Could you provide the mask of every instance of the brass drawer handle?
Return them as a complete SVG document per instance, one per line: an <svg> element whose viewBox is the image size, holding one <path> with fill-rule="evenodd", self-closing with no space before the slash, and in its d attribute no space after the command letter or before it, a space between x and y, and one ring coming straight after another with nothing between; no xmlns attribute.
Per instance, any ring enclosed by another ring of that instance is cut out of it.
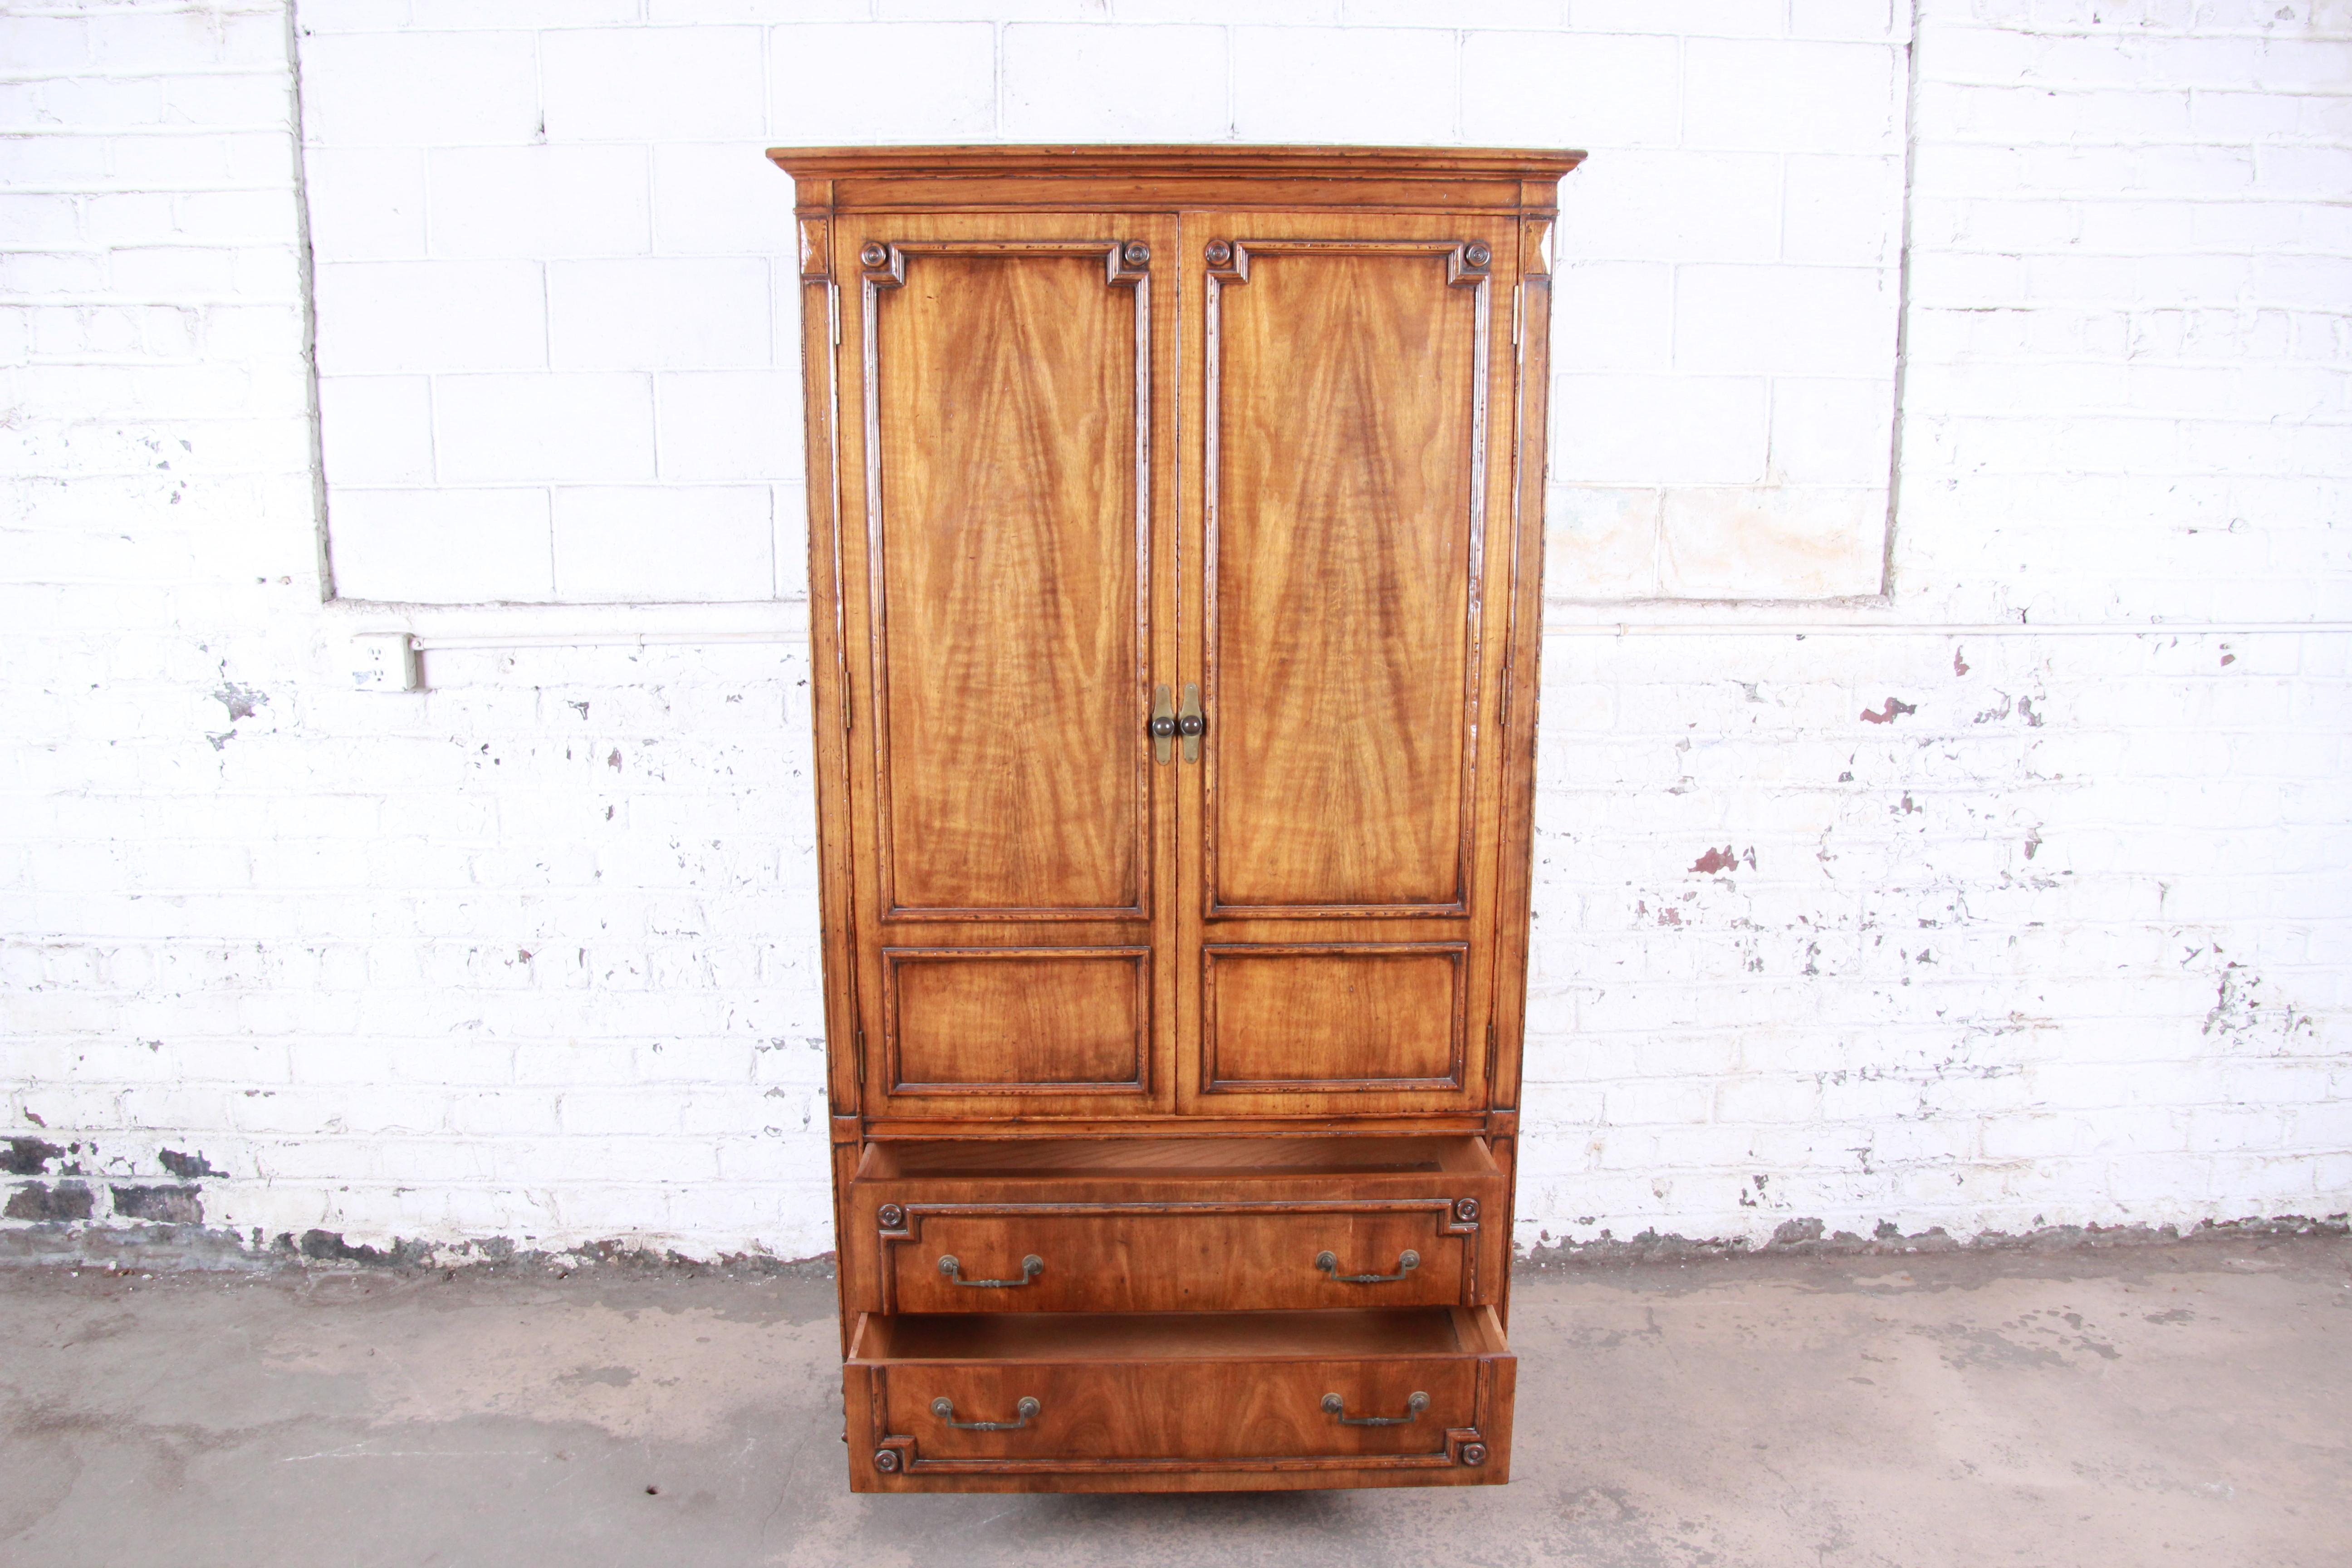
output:
<svg viewBox="0 0 2352 1568"><path fill-rule="evenodd" d="M1340 1425L1365 1426L1381 1426L1413 1423L1429 1407L1430 1398L1426 1392L1415 1391L1408 1398L1406 1415L1395 1417L1348 1416L1344 1414L1344 1402L1341 1395L1336 1393L1327 1394L1321 1401L1321 1409L1334 1416Z"/></svg>
<svg viewBox="0 0 2352 1568"><path fill-rule="evenodd" d="M940 1257L938 1263L938 1270L957 1285L967 1288L1019 1288L1030 1285L1045 1268L1044 1260L1036 1255L1025 1256L1022 1262L1023 1278L1012 1279L966 1279L960 1276L960 1261L953 1255Z"/></svg>
<svg viewBox="0 0 2352 1568"><path fill-rule="evenodd" d="M953 1419L954 1408L951 1398L941 1396L931 1402L931 1413L947 1426L960 1429L980 1431L1008 1431L1020 1429L1040 1413L1042 1406L1036 1397L1024 1396L1016 1405L1017 1420L1008 1422L992 1422L988 1421L961 1422Z"/></svg>
<svg viewBox="0 0 2352 1568"><path fill-rule="evenodd" d="M1378 1274L1342 1275L1338 1273L1339 1263L1335 1253L1328 1250L1319 1253L1315 1259L1315 1268L1331 1275L1336 1282L1357 1284L1376 1284L1400 1281L1420 1266L1421 1258L1416 1250L1408 1249L1400 1254L1398 1273L1385 1275Z"/></svg>

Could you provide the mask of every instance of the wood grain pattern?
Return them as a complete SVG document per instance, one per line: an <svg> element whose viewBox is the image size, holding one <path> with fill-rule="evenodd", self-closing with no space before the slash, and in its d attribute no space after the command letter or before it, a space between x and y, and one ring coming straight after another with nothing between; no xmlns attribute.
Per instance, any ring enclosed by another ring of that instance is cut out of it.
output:
<svg viewBox="0 0 2352 1568"><path fill-rule="evenodd" d="M1150 1016L1150 948L1118 949L887 949L884 953L892 1092L899 1094L998 1093L1021 1090L1139 1092L1145 1089Z"/></svg>
<svg viewBox="0 0 2352 1568"><path fill-rule="evenodd" d="M1203 950L1202 1090L1289 1089L1458 1089L1463 1072L1463 968L1467 944L1256 945L1216 944Z"/></svg>
<svg viewBox="0 0 2352 1568"><path fill-rule="evenodd" d="M1459 289L1459 247L1415 241L1210 242L1207 842L1212 913L1390 908L1403 912L1458 911L1467 900L1470 750L1475 722L1485 411L1484 279Z"/></svg>
<svg viewBox="0 0 2352 1568"><path fill-rule="evenodd" d="M885 871L892 916L971 911L1142 916L1149 862L1143 723L1149 670L1144 451L1148 449L1148 300L1138 279L1108 288L1104 256L1117 247L1015 241L905 246L870 241L865 275L869 535L876 569L877 682L883 705Z"/></svg>

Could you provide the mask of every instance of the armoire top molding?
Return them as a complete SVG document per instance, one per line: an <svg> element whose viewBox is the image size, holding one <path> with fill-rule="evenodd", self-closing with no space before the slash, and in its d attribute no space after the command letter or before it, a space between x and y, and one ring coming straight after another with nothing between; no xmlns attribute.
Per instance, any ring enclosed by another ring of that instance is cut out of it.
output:
<svg viewBox="0 0 2352 1568"><path fill-rule="evenodd" d="M1586 156L1578 151L1436 147L1215 145L959 145L770 149L767 155L797 181L803 209L1125 205L1163 208L1181 205L1280 205L1343 203L1357 205L1505 209L1551 208L1558 181Z"/></svg>

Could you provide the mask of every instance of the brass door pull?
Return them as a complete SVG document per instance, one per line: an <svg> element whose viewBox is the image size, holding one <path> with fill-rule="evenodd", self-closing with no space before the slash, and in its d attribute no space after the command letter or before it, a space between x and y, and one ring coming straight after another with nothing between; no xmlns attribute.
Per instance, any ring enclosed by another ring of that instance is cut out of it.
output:
<svg viewBox="0 0 2352 1568"><path fill-rule="evenodd" d="M1023 1278L1008 1279L967 1279L960 1277L960 1260L951 1255L940 1257L938 1263L938 1270L957 1285L967 1288L1020 1288L1031 1284L1045 1267L1042 1258L1032 1254L1022 1260Z"/></svg>
<svg viewBox="0 0 2352 1568"><path fill-rule="evenodd" d="M1315 1260L1315 1268L1332 1276L1336 1282L1357 1284L1375 1284L1393 1282L1404 1279L1408 1274L1419 1267L1421 1259L1416 1250L1407 1249L1400 1255L1397 1273L1385 1275L1378 1274L1342 1275L1338 1272L1339 1263L1335 1253L1328 1250L1318 1253Z"/></svg>
<svg viewBox="0 0 2352 1568"><path fill-rule="evenodd" d="M1184 686L1182 704L1178 721L1178 733L1182 737L1182 755L1185 762L1199 761L1201 737L1205 732L1206 721L1197 684L1188 683Z"/></svg>
<svg viewBox="0 0 2352 1568"><path fill-rule="evenodd" d="M1171 699L1170 689L1163 684L1155 687L1152 710L1147 731L1152 738L1155 763L1164 765L1171 761L1172 741L1178 733L1179 724Z"/></svg>
<svg viewBox="0 0 2352 1568"><path fill-rule="evenodd" d="M1348 1416L1344 1415L1344 1401L1338 1393L1326 1394L1321 1402L1321 1409L1334 1416L1340 1425L1365 1426L1380 1426L1408 1424L1415 1421L1429 1406L1431 1397L1424 1392L1416 1391L1408 1397L1406 1415L1397 1417Z"/></svg>
<svg viewBox="0 0 2352 1568"><path fill-rule="evenodd" d="M983 1421L967 1422L953 1420L954 1407L950 1397L940 1396L930 1403L931 1413L947 1426L960 1429L980 1431L1008 1431L1020 1429L1040 1413L1042 1406L1036 1397L1024 1396L1016 1405L1017 1420L1008 1422ZM1426 1404L1425 1396L1416 1395Z"/></svg>

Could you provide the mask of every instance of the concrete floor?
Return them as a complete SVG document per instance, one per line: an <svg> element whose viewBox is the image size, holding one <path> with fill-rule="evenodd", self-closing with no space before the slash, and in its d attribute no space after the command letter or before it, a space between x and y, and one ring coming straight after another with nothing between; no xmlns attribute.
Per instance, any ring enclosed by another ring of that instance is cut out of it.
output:
<svg viewBox="0 0 2352 1568"><path fill-rule="evenodd" d="M2032 1564L2033 1568L2352 1563L2352 1241L2306 1237L2041 1254L1763 1259L1530 1273L1517 1283L1512 1337L1520 1357L1515 1483L1504 1489L1179 1498L851 1497L845 1484L830 1282L625 1274L154 1276L30 1268L0 1271L0 1563L32 1565L522 1564L784 1564L983 1568L999 1563L1483 1565Z"/></svg>

